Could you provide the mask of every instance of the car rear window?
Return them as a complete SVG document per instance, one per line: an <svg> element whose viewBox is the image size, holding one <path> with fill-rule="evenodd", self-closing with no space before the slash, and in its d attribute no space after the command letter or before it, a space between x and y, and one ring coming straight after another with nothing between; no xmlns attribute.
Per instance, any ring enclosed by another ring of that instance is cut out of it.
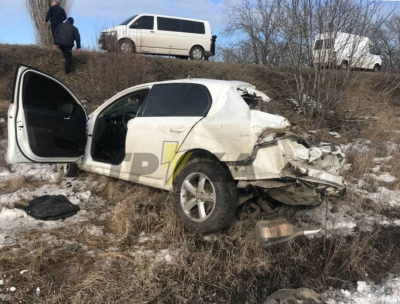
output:
<svg viewBox="0 0 400 304"><path fill-rule="evenodd" d="M197 85L192 86L187 96L180 112L178 116L205 116L207 113L211 105L211 98L207 89L203 86Z"/></svg>
<svg viewBox="0 0 400 304"><path fill-rule="evenodd" d="M154 85L151 90L145 101L145 104L139 116L145 117L149 117L194 116L205 116L207 113L211 105L211 97L206 87L196 84L162 84L160 85Z"/></svg>
<svg viewBox="0 0 400 304"><path fill-rule="evenodd" d="M205 34L205 27L203 22L190 21L186 20L181 20L181 31L183 32L199 34Z"/></svg>

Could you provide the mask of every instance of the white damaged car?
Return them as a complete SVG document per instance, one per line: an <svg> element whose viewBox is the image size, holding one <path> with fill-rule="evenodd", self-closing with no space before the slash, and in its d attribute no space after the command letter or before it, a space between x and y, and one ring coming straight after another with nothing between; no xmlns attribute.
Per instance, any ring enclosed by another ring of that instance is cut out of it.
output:
<svg viewBox="0 0 400 304"><path fill-rule="evenodd" d="M257 105L259 101L269 101L268 97L250 84L238 81L227 81L203 79L187 79L152 83L135 86L115 95L89 115L73 93L61 82L44 73L25 66L19 66L14 85L13 100L8 113L8 163L51 163L60 164L67 176L75 173L76 168L175 192L174 203L177 211L187 228L201 232L214 232L222 229L231 223L238 205L255 196L292 205L317 205L323 197L344 195L346 183L339 173L345 157L338 145L311 146L304 138L292 133L290 123L283 117L259 111Z"/></svg>

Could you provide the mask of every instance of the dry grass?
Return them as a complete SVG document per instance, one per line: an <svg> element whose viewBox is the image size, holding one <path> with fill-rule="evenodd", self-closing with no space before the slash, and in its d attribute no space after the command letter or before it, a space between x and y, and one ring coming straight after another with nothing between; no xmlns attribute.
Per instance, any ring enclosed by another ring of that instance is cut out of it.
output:
<svg viewBox="0 0 400 304"><path fill-rule="evenodd" d="M41 289L40 299L46 299L46 303L226 303L259 303L275 290L283 288L309 287L321 292L331 286L337 288L350 287L356 280L367 280L380 281L389 273L394 273L400 270L397 258L400 253L400 248L396 245L400 236L400 230L379 230L371 234L358 233L350 238L302 239L265 250L256 244L251 235L251 231L247 231L240 237L232 238L231 233L216 235L212 241L206 241L201 236L188 234L183 242L179 239L162 239L155 247L164 247L172 244L180 250L173 264L152 262L147 259L132 255L137 249L138 244L119 244L104 237L91 239L85 237L85 225L79 228L82 233L51 232L59 240L69 240L76 245L66 243L56 246L40 240L43 233L32 233L28 238L37 240L32 245L31 251L6 249L1 251L0 273L13 276L12 283L17 289L12 298L17 301L30 302L39 301L35 294L38 285ZM24 276L17 273L22 269L30 269ZM86 252L95 250L96 254L92 256ZM141 220L148 221L145 215Z"/></svg>
<svg viewBox="0 0 400 304"><path fill-rule="evenodd" d="M248 215L246 209L241 221L228 231L206 237L185 231L176 216L165 192L104 177L99 177L98 184L91 190L109 203L99 213L109 211L108 217L94 222L77 224L66 228L48 231L33 231L26 234L22 247L0 249L0 274L14 277L4 287L16 286L17 290L12 297L14 301L57 303L260 303L278 288L289 288L308 287L320 292L330 287L339 288L350 288L358 280L380 282L390 273L400 273L399 247L400 229L377 229L372 233L357 232L351 237L335 237L311 239L300 238L292 242L265 249L256 244L253 233L254 221ZM175 258L171 264L151 257L144 257L143 253L150 252L155 255L159 254L166 249ZM144 232L148 236L158 236L155 240L141 243L139 235ZM102 234L93 234L93 226L102 227ZM358 197L350 194L348 200L358 201ZM21 269L30 269L25 275L18 274ZM282 207L291 210L292 215L296 213L296 208ZM38 286L41 290L39 298L35 291Z"/></svg>

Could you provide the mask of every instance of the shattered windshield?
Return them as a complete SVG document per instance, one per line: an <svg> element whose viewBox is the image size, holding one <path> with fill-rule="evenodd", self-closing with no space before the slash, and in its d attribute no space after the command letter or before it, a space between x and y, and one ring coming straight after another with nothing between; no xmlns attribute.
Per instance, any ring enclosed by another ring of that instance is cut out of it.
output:
<svg viewBox="0 0 400 304"><path fill-rule="evenodd" d="M137 15L134 15L134 16L127 19L120 24L121 25L126 25L130 23L130 21L132 21L135 17L136 19Z"/></svg>

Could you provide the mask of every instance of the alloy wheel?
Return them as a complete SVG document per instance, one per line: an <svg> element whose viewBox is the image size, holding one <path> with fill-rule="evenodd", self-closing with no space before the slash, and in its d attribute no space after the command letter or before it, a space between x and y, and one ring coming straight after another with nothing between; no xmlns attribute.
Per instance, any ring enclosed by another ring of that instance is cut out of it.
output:
<svg viewBox="0 0 400 304"><path fill-rule="evenodd" d="M209 178L205 174L198 172L194 172L187 176L183 182L180 191L180 202L185 215L193 221L202 222L209 218L215 209L216 199L215 189L213 184Z"/></svg>

